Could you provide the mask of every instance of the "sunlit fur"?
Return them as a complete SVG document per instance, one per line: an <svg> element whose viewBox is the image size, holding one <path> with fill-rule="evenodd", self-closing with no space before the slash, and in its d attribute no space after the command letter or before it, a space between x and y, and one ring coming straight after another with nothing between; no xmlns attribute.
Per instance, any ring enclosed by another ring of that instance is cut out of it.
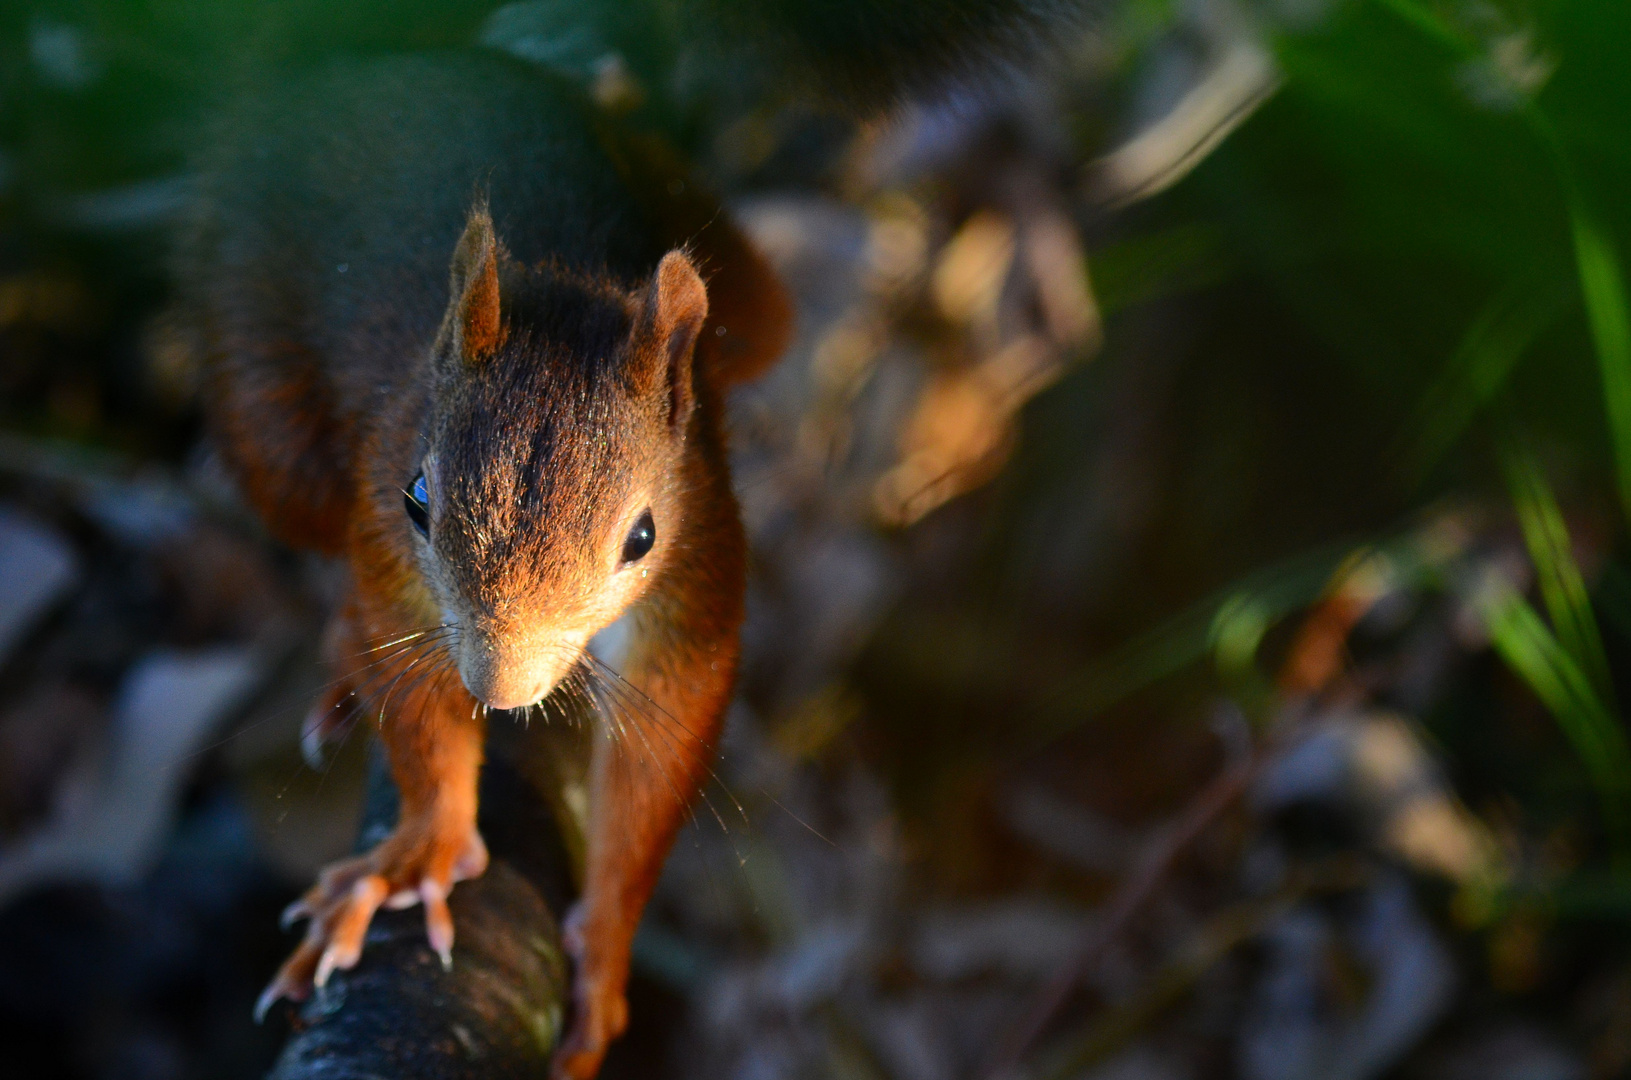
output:
<svg viewBox="0 0 1631 1080"><path fill-rule="evenodd" d="M765 367L786 341L788 304L772 275L724 216L640 139L615 140L564 84L507 58L465 52L335 64L230 112L199 169L199 212L177 259L183 310L207 345L209 425L249 499L274 535L345 560L350 586L324 641L339 677L313 708L317 719L355 710L380 734L402 802L397 827L374 849L330 867L289 914L310 920L305 937L262 998L303 997L334 970L355 964L376 906L423 902L429 943L450 961L454 927L445 898L455 882L482 872L489 856L475 825L487 706L527 705L552 690L588 696L608 737L597 744L591 774L583 894L565 928L575 966L573 1026L557 1058L561 1076L588 1077L627 1019L623 996L634 929L680 822L701 784L735 676L747 559L722 442L722 388ZM622 614L632 621L631 649L619 672L582 653L587 636ZM406 516L402 492L423 467L430 494L429 538ZM641 561L622 565L627 528L649 507L657 543Z"/></svg>
<svg viewBox="0 0 1631 1080"><path fill-rule="evenodd" d="M435 402L427 429L425 467L431 494L431 531L419 560L426 581L449 622L461 628L458 662L466 687L494 708L513 708L539 701L566 674L590 636L617 618L662 576L692 499L681 470L687 432L675 426L666 337L644 316L660 297L639 298L592 279L547 268L528 270L501 258L499 308L503 342L490 356L465 357L456 329L437 344ZM640 562L622 566L621 554L628 531L647 508L657 523L657 543ZM669 304L690 303L691 341L707 312L700 280L691 296L668 296ZM675 377L689 384L692 374L688 350ZM696 277L683 256L673 255L675 270ZM693 396L687 385L683 405L688 415Z"/></svg>

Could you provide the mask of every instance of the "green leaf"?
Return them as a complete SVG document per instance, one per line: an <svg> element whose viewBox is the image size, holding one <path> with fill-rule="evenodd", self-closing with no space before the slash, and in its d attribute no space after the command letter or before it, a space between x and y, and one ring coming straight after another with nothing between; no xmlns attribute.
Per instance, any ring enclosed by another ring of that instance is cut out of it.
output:
<svg viewBox="0 0 1631 1080"><path fill-rule="evenodd" d="M1503 454L1503 464L1526 545L1536 572L1541 596L1558 642L1590 681L1594 690L1612 711L1614 696L1609 666L1583 577L1575 560L1567 527L1548 483L1533 456L1521 447L1509 442Z"/></svg>

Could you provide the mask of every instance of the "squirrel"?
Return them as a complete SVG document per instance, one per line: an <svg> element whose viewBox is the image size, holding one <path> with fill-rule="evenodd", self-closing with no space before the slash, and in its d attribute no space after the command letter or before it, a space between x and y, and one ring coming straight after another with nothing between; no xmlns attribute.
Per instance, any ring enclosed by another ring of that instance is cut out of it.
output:
<svg viewBox="0 0 1631 1080"><path fill-rule="evenodd" d="M581 894L562 927L573 966L572 1026L554 1055L556 1078L588 1079L628 1020L624 994L635 927L691 799L699 789L734 684L744 606L747 549L730 482L721 412L725 390L774 362L790 336L792 305L768 264L660 145L615 131L576 84L502 53L473 49L336 61L240 101L202 139L198 208L177 252L179 307L205 345L207 427L249 502L277 539L345 561L350 586L324 637L338 679L313 708L313 725L354 697L375 720L402 806L395 830L372 850L330 866L285 915L308 928L257 1004L258 1017L278 998L300 1000L359 959L375 911L422 904L429 945L449 965L455 931L446 900L456 883L483 873L488 856L475 822L487 712L528 708L564 689L609 677L668 725L632 755L598 739L590 769L587 847ZM789 42L789 63L834 73L826 91L868 109L939 72L956 73L993 32L1058 4L1020 0L848 3L832 9L868 34L810 32L824 24L816 7L674 0L680 10L733 32ZM610 673L586 651L591 636L620 619L633 630L621 673ZM859 56L885 60L866 91ZM946 6L981 18L937 19Z"/></svg>

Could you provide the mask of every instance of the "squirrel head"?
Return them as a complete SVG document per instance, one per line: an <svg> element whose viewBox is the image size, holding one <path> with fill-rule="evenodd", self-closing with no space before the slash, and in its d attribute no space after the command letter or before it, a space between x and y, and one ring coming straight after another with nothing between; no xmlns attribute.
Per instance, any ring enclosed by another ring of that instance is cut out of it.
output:
<svg viewBox="0 0 1631 1080"><path fill-rule="evenodd" d="M697 404L692 355L709 308L705 286L687 255L671 250L644 287L632 291L582 274L516 264L500 245L485 206L474 210L452 258L451 301L433 348L433 393L422 458L402 477L405 501L400 521L445 621L458 626L456 663L468 691L491 707L515 708L541 700L573 668L590 638L641 599L684 552L684 523L689 499L686 449Z"/></svg>

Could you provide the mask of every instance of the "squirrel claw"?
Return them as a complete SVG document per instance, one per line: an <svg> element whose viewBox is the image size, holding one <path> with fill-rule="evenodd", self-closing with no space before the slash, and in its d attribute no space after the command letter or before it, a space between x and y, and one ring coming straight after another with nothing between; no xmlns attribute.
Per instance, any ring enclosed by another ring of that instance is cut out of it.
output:
<svg viewBox="0 0 1631 1080"><path fill-rule="evenodd" d="M454 883L479 877L484 873L490 858L488 850L480 834L472 832L465 848L454 862L452 869L452 879Z"/></svg>
<svg viewBox="0 0 1631 1080"><path fill-rule="evenodd" d="M312 910L304 897L289 904L281 913L279 919L280 929L287 931L300 921L311 917Z"/></svg>
<svg viewBox="0 0 1631 1080"><path fill-rule="evenodd" d="M270 1009L280 998L295 1002L303 1001L308 997L311 984L311 968L316 959L316 948L309 939L299 947L282 966L277 974L257 998L253 1014L256 1024L262 1023Z"/></svg>
<svg viewBox="0 0 1631 1080"><path fill-rule="evenodd" d="M335 950L330 946L322 952L313 979L313 986L320 989L324 987L335 966Z"/></svg>
<svg viewBox="0 0 1631 1080"><path fill-rule="evenodd" d="M259 994L254 1006L253 1015L254 1023L259 1024L263 1023L272 1005L286 995L276 979Z"/></svg>
<svg viewBox="0 0 1631 1080"><path fill-rule="evenodd" d="M321 769L325 763L324 757L325 741L322 731L314 726L303 726L300 737L300 748L303 761L311 769Z"/></svg>
<svg viewBox="0 0 1631 1080"><path fill-rule="evenodd" d="M327 942L318 961L312 980L314 986L323 987L334 970L352 968L360 958L364 936L375 913L387 895L388 887L384 878L375 874L369 874L357 879L346 896L339 899L334 909L324 921Z"/></svg>
<svg viewBox="0 0 1631 1080"><path fill-rule="evenodd" d="M481 874L487 863L487 848L473 828L455 846L430 843L423 846L406 844L407 859L394 852L390 841L373 852L335 864L324 871L314 887L282 912L284 928L299 920L309 919L304 939L257 1002L256 1015L262 1018L277 999L304 1000L314 988L324 987L334 972L353 968L360 959L368 927L381 906L396 909L424 903L426 939L445 969L451 969L455 926L446 900L454 882Z"/></svg>
<svg viewBox="0 0 1631 1080"><path fill-rule="evenodd" d="M447 890L433 879L426 877L420 884L419 895L424 903L427 939L441 961L444 970L451 970L454 929L452 918L446 902Z"/></svg>
<svg viewBox="0 0 1631 1080"><path fill-rule="evenodd" d="M311 768L321 768L325 761L327 748L353 720L353 712L341 708L353 692L347 683L336 683L327 688L312 706L302 722L300 736L300 747L303 759Z"/></svg>

